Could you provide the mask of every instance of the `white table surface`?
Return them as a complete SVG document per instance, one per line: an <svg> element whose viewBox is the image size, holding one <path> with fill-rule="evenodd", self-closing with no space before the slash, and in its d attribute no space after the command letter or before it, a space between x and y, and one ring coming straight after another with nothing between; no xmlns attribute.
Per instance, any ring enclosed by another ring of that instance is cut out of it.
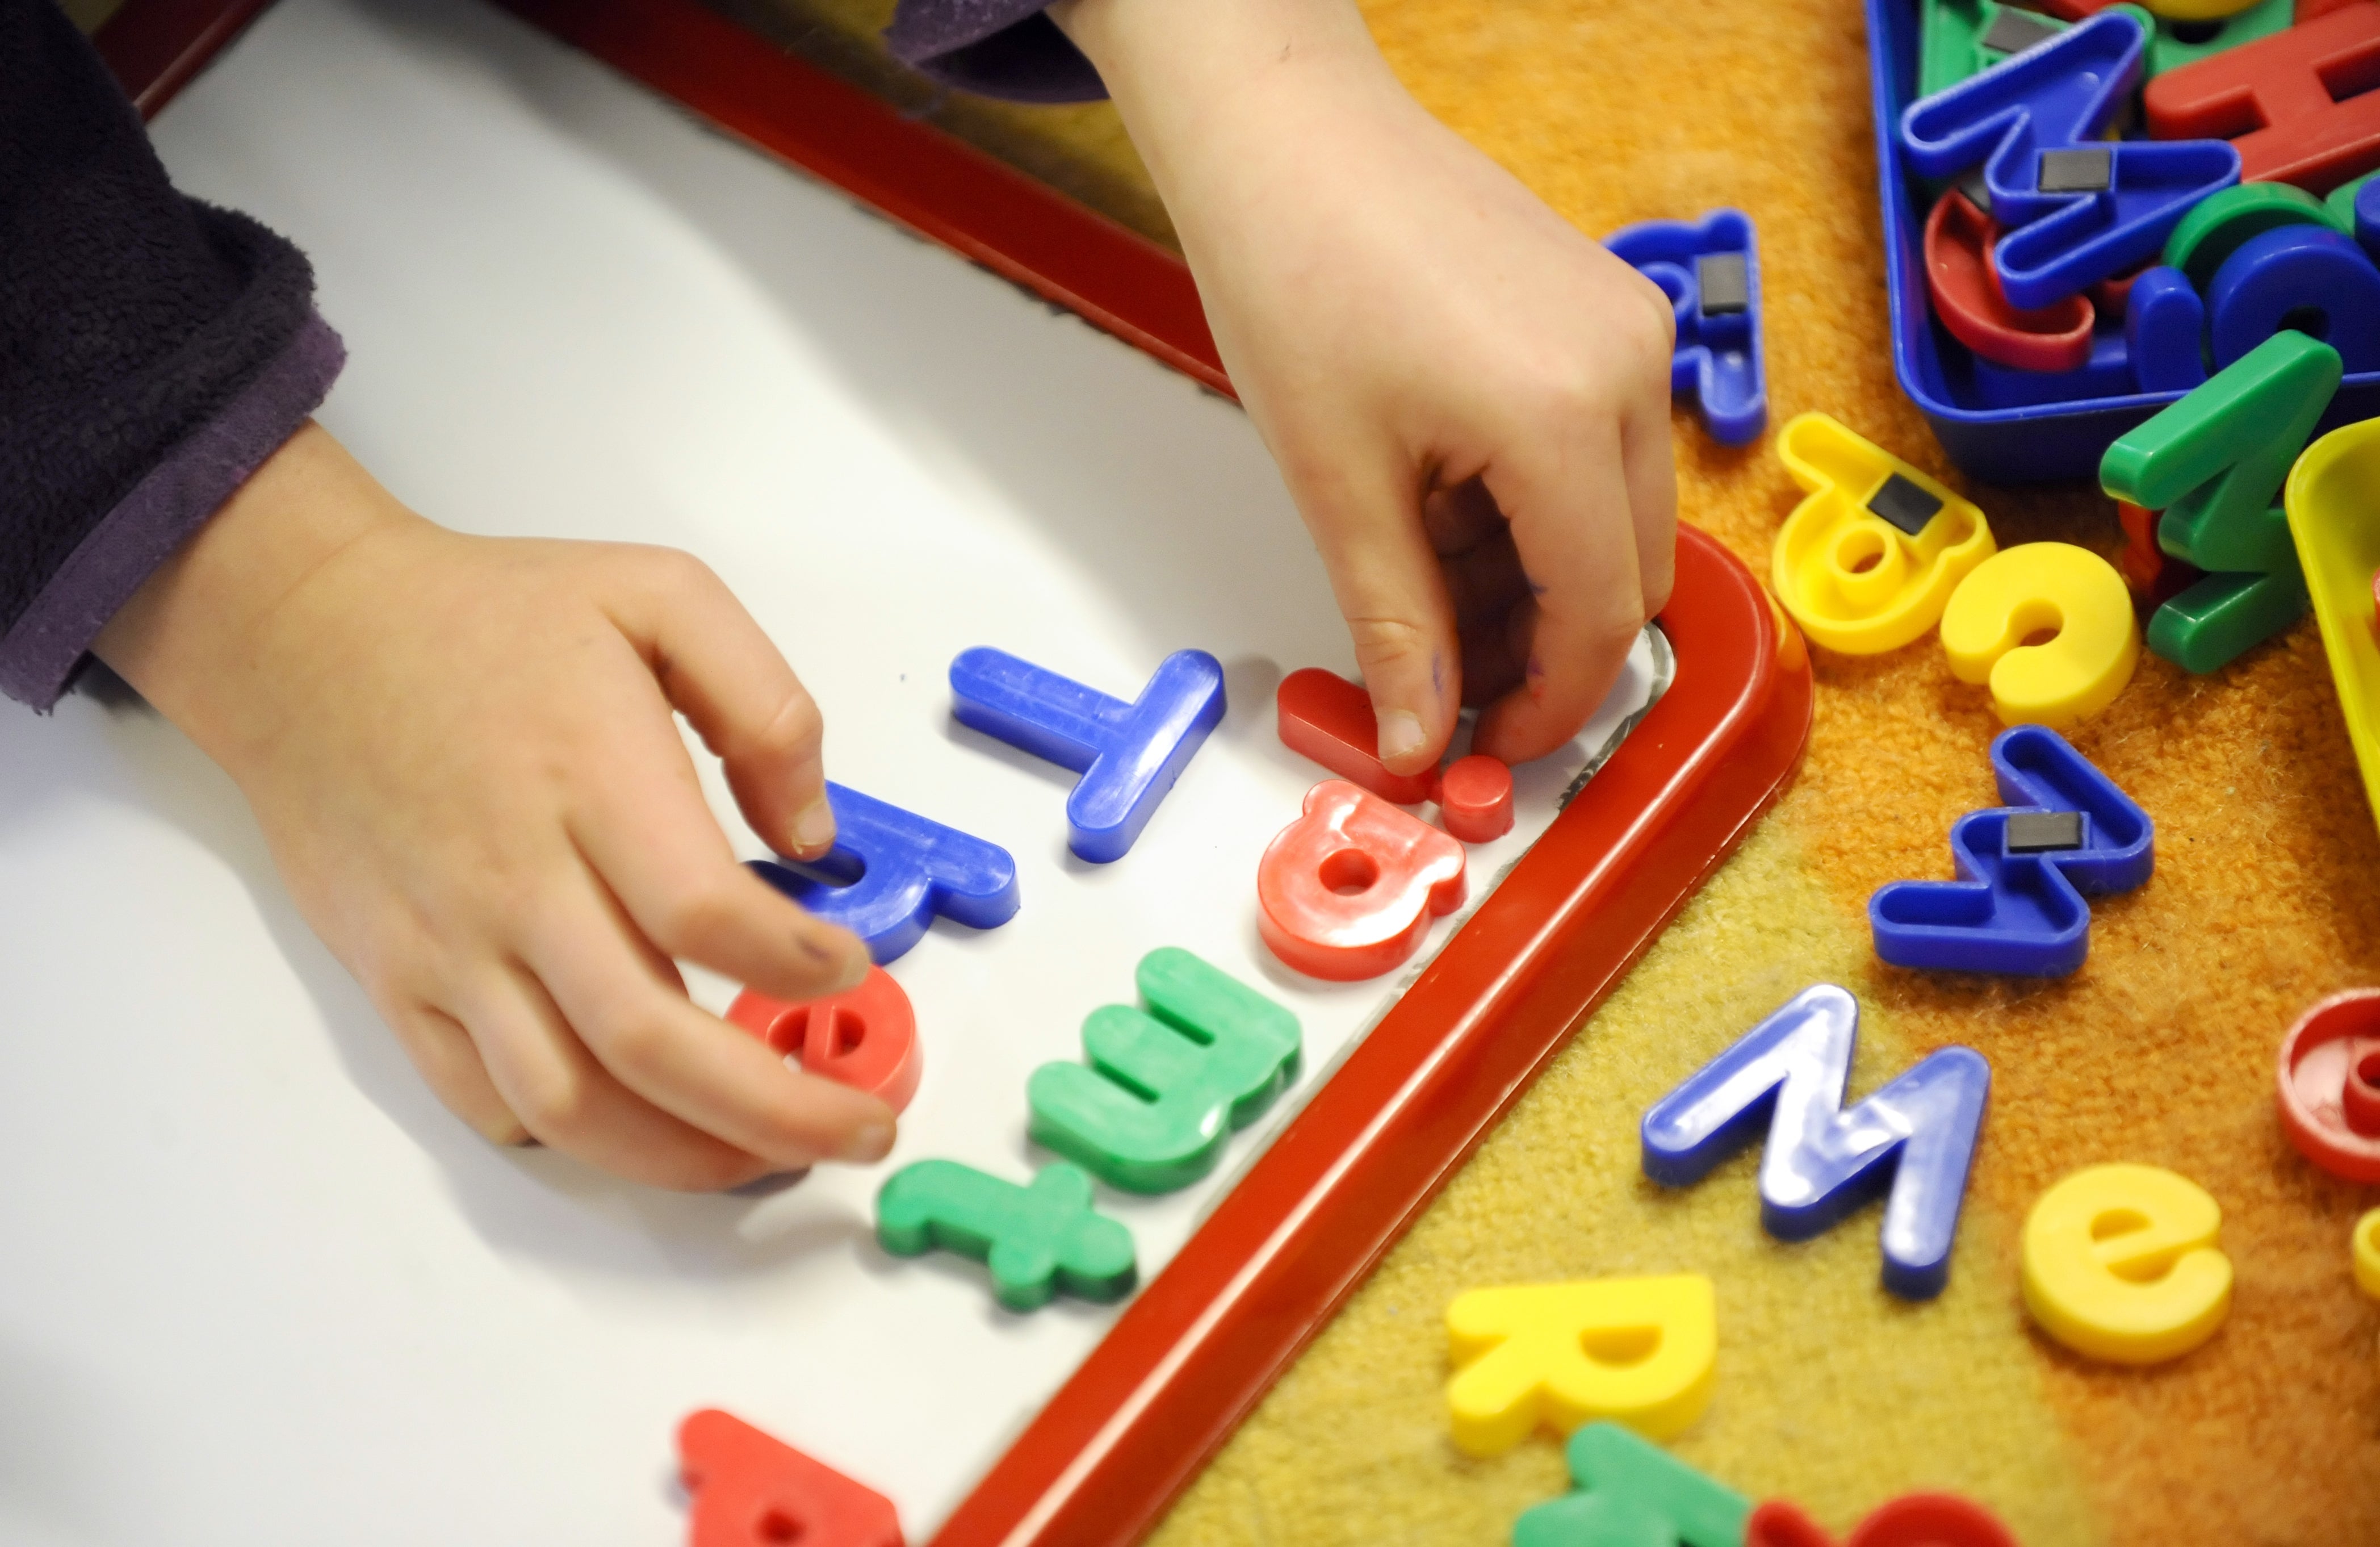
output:
<svg viewBox="0 0 2380 1547"><path fill-rule="evenodd" d="M160 117L154 138L184 189L253 213L307 247L352 360L321 417L405 499L462 530L670 542L705 556L783 646L823 704L834 777L1007 846L1019 860L1024 911L995 932L940 925L894 968L918 1007L927 1072L893 1163L944 1154L1020 1179L1046 1159L1023 1139L1028 1069L1077 1053L1081 1017L1131 993L1134 962L1155 944L1184 944L1288 1003L1305 1022L1308 1090L1394 985L1318 985L1273 964L1252 927L1255 859L1318 773L1276 742L1269 694L1285 669L1353 665L1318 565L1256 435L1237 410L1129 349L708 131L585 59L468 0L284 0ZM869 1234L878 1168L708 1198L620 1185L551 1153L491 1149L443 1111L287 899L235 787L139 703L75 696L51 718L0 716L0 945L8 1053L0 1100L0 1544L659 1543L681 1539L669 1435L686 1411L722 1405L892 1495L917 1541L1103 1332L1113 1311L1063 1303L1026 1318L997 1310L975 1264L886 1257ZM1063 774L953 725L945 665L974 643L993 643L1126 697L1170 650L1206 647L1225 661L1232 710L1130 857L1090 868L1064 852ZM1145 1276L1178 1246L1220 1180L1162 1200L1102 1199L1138 1237ZM1474 896L1544 823L1583 751L1520 771L1521 830L1473 854ZM760 852L707 769L712 800L744 853ZM697 998L722 1008L734 986L698 974ZM1227 1173L1280 1121L1234 1139Z"/></svg>

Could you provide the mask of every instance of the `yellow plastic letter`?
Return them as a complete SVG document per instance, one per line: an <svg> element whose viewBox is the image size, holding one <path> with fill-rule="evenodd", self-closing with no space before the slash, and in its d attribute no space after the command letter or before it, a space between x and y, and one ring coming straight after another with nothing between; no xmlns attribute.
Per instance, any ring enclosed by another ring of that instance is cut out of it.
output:
<svg viewBox="0 0 2380 1547"><path fill-rule="evenodd" d="M2316 440L2298 459L2285 489L2287 518L2306 579L2353 749L2361 764L2368 801L2380 817L2380 631L2375 631L2374 578L2380 569L2380 420L2350 425Z"/></svg>
<svg viewBox="0 0 2380 1547"><path fill-rule="evenodd" d="M2360 1217L2351 1237L2351 1254L2356 1282L2363 1293L2375 1298L2380 1298L2380 1208L2375 1208Z"/></svg>
<svg viewBox="0 0 2380 1547"><path fill-rule="evenodd" d="M2066 1176L2041 1195L2027 1218L2022 1237L2022 1294L2030 1314L2052 1338L2079 1353L2119 1364L2146 1365L2176 1358L2208 1341L2228 1315L2233 1274L2228 1259L2214 1246L2222 1216L2215 1200L2189 1179L2164 1169L2132 1163L2091 1166Z"/></svg>
<svg viewBox="0 0 2380 1547"><path fill-rule="evenodd" d="M2004 723L2067 727L2107 708L2131 680L2138 661L2141 642L2131 595L2116 568L2089 550L2059 542L2037 542L2005 550L1984 561L1961 581L1941 618L1941 635L1954 674L1961 681L1989 685L1997 715ZM2033 645L2023 642L2033 635L2054 631L2056 637Z"/></svg>
<svg viewBox="0 0 2380 1547"><path fill-rule="evenodd" d="M1510 1448L1543 1423L1564 1434L1594 1419L1616 1419L1656 1440L1669 1439L1694 1422L1709 1404L1715 1378L1716 1321L1714 1287L1706 1276L1690 1274L1486 1288L1465 1292L1451 1302L1447 1314L1452 1358L1459 1370L1446 1387L1455 1443L1473 1456L1493 1456Z"/></svg>
<svg viewBox="0 0 2380 1547"><path fill-rule="evenodd" d="M1980 508L1861 437L1825 413L1805 412L1787 423L1779 439L1779 450L1797 483L1809 493L1781 528L1772 552L1772 588L1812 641L1855 655L1884 652L1914 640L1934 626L1961 579L1994 552L1995 542ZM1919 524L1913 534L1887 516Z"/></svg>

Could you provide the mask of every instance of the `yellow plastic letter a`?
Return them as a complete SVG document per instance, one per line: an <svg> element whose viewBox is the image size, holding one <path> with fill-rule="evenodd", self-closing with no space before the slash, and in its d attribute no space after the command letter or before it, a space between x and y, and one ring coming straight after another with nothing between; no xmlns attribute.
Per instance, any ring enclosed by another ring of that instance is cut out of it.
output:
<svg viewBox="0 0 2380 1547"><path fill-rule="evenodd" d="M2063 729L2107 708L2131 679L2141 649L2131 595L2117 569L2091 551L2067 543L2037 542L2003 550L1972 570L1953 592L1941 620L1941 635L1954 676L1963 682L1989 684L1996 713L2005 725L2037 724ZM2036 644L2026 640L2046 631L2056 635Z"/></svg>
<svg viewBox="0 0 2380 1547"><path fill-rule="evenodd" d="M2022 1293L2028 1310L2051 1338L2080 1353L2119 1364L2147 1365L2175 1358L2208 1341L2228 1315L2233 1273L2228 1259L2214 1246L2222 1216L2215 1200L2189 1179L2159 1167L2116 1163L2084 1168L2063 1178L2041 1195L2027 1218L2022 1236Z"/></svg>
<svg viewBox="0 0 2380 1547"><path fill-rule="evenodd" d="M1463 1293L1447 1312L1451 1355L1459 1370L1447 1387L1454 1443L1470 1456L1488 1456L1508 1450L1542 1423L1563 1434L1593 1419L1613 1419L1656 1440L1667 1440L1694 1421L1709 1404L1715 1377L1716 1319L1713 1284L1700 1274L1484 1288Z"/></svg>

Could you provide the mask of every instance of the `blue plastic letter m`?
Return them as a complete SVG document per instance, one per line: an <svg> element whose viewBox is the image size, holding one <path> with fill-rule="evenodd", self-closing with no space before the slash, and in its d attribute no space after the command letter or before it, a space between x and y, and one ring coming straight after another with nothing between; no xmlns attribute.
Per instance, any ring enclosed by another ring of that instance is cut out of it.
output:
<svg viewBox="0 0 2380 1547"><path fill-rule="evenodd" d="M1881 1232L1884 1287L1904 1298L1931 1298L1942 1288L1989 1084L1989 1066L1974 1050L1955 1046L1936 1051L1847 1112L1842 1107L1857 1031L1858 1004L1845 989L1822 983L1802 992L1650 1108L1641 1123L1645 1174L1667 1187L1694 1184L1767 1127L1767 1142L1759 1175L1765 1228L1780 1240L1803 1240L1828 1228L1879 1191L1890 1188Z"/></svg>

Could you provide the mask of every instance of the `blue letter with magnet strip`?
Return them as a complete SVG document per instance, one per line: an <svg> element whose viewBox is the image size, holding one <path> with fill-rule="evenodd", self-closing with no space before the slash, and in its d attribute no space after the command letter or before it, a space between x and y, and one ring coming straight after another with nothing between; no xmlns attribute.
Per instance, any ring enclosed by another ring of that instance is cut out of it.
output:
<svg viewBox="0 0 2380 1547"><path fill-rule="evenodd" d="M1735 209L1719 209L1696 223L1657 221L1629 225L1605 238L1607 249L1661 287L1672 304L1676 331L1671 376L1672 393L1693 393L1712 438L1725 445L1742 445L1757 437L1767 423L1761 292L1755 230L1749 216Z"/></svg>
<svg viewBox="0 0 2380 1547"><path fill-rule="evenodd" d="M1795 996L1645 1112L1641 1129L1643 1170L1655 1182L1672 1187L1693 1184L1767 1128L1767 1141L1759 1174L1763 1225L1779 1240L1803 1240L1823 1232L1889 1185L1881 1234L1884 1287L1902 1298L1930 1298L1942 1290L1990 1080L1987 1062L1971 1048L1952 1046L1930 1054L1847 1112L1841 1109L1857 1032L1858 1003L1840 986L1819 983Z"/></svg>
<svg viewBox="0 0 2380 1547"><path fill-rule="evenodd" d="M2141 79L2149 27L2136 9L2120 7L2101 12L2032 50L1908 106L1900 121L1900 140L1909 165L1922 176L1949 178L1983 161L1993 217L2008 230L1995 250L1994 264L2007 302L2018 308L2043 308L2158 254L2168 234L2195 203L2240 180L2240 153L2228 140L2113 141L2099 139Z"/></svg>
<svg viewBox="0 0 2380 1547"><path fill-rule="evenodd" d="M978 647L960 653L949 669L955 715L963 724L1082 775L1066 803L1071 849L1078 858L1099 864L1123 857L1226 709L1222 668L1213 655L1196 650L1179 651L1163 660L1138 699L1130 704L998 650Z"/></svg>
<svg viewBox="0 0 2380 1547"><path fill-rule="evenodd" d="M1017 913L1020 896L1014 859L1004 848L831 782L826 790L837 824L836 845L824 859L800 870L771 861L752 861L751 868L772 885L820 919L848 928L867 944L875 963L890 963L916 944L936 915L979 930L999 926Z"/></svg>
<svg viewBox="0 0 2380 1547"><path fill-rule="evenodd" d="M2080 968L2087 956L2090 910L2084 896L2132 890L2148 881L2154 865L2154 825L2146 812L2053 730L2029 724L2010 728L1994 741L1991 751L2000 793L2011 806L1967 813L1953 825L1950 838L1959 881L1890 883L1872 895L1869 911L1876 951L1895 966L2035 976L2067 976Z"/></svg>

